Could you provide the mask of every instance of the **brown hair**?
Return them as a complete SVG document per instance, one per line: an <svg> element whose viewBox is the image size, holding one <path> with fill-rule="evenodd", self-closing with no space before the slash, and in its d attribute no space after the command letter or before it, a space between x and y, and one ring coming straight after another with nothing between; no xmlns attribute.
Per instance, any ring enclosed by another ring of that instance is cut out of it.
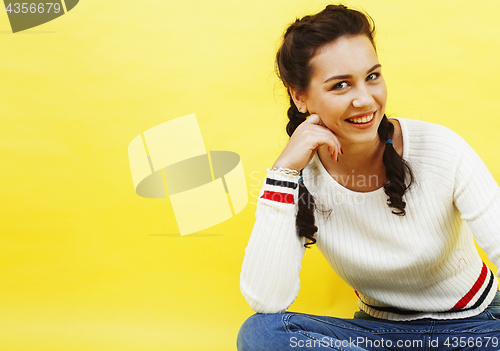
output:
<svg viewBox="0 0 500 351"><path fill-rule="evenodd" d="M276 71L290 95L290 107L288 111L289 122L286 127L287 134L291 136L297 127L306 120L309 112L303 113L299 112L290 94L290 87L300 93L307 92L313 71L311 60L319 49L325 45L345 36L366 35L375 48L374 38L375 28L373 20L367 15L342 5L328 5L324 10L314 15L306 16L293 22L285 32L283 42L276 55ZM387 143L383 155L383 161L386 168L386 175L388 182L384 184L384 189L388 199L388 205L396 215L405 215L406 204L402 197L413 181L413 175L410 168L394 148L392 144ZM304 237L309 241L304 245L307 247L317 242L314 236L318 229L315 223L314 215L315 201L303 182L299 182L299 197L296 224L299 236ZM393 137L394 127L384 115L378 130L379 138L384 142ZM408 185L404 184L407 176L409 177Z"/></svg>

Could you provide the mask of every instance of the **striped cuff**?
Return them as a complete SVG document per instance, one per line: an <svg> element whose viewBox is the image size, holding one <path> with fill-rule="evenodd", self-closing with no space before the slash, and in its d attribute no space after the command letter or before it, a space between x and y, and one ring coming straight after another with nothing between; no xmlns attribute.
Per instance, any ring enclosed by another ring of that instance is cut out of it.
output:
<svg viewBox="0 0 500 351"><path fill-rule="evenodd" d="M295 176L286 174L282 172L276 171L271 171L271 169L267 169L267 175L266 182L263 187L263 192L260 198L282 203L289 204L295 204L295 197L298 192L298 182L299 176Z"/></svg>

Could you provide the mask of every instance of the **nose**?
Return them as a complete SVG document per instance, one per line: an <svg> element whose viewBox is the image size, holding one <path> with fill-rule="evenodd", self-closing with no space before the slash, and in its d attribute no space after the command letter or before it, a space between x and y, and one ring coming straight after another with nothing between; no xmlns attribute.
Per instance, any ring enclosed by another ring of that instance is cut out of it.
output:
<svg viewBox="0 0 500 351"><path fill-rule="evenodd" d="M363 85L356 89L354 99L353 97L352 103L353 107L357 108L369 106L373 106L374 100L373 96L366 85Z"/></svg>

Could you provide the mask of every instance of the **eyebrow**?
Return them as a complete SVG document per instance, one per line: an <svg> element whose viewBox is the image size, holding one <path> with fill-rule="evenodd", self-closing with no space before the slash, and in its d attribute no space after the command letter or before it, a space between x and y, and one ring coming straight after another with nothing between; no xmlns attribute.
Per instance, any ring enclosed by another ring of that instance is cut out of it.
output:
<svg viewBox="0 0 500 351"><path fill-rule="evenodd" d="M348 79L352 78L352 75L336 75L338 76L333 76L327 79L324 83L326 83L332 80L344 79ZM375 65L366 72L369 73L378 68L381 67L381 64L377 64Z"/></svg>

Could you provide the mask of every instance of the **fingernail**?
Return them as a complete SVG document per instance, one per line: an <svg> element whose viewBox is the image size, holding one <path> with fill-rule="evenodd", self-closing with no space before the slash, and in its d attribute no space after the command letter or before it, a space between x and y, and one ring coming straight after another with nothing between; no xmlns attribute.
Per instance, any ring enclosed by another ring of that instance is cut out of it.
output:
<svg viewBox="0 0 500 351"><path fill-rule="evenodd" d="M337 157L337 161L339 161L338 155Z"/></svg>
<svg viewBox="0 0 500 351"><path fill-rule="evenodd" d="M340 150L340 154L343 154L343 151L341 147Z"/></svg>

